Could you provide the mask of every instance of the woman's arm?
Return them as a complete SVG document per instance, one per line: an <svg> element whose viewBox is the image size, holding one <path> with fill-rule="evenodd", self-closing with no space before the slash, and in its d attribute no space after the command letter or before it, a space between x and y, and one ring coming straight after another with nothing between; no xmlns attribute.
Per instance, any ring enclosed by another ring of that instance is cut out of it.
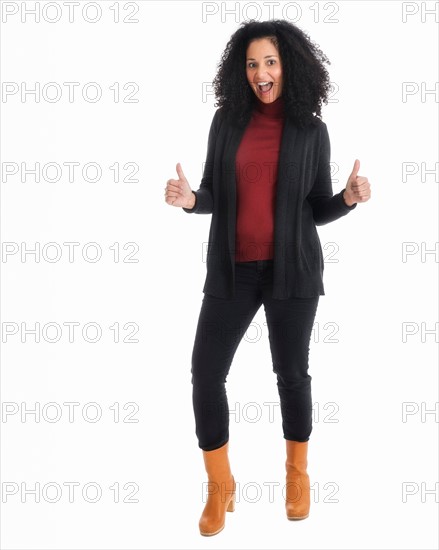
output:
<svg viewBox="0 0 439 550"><path fill-rule="evenodd" d="M357 206L357 202L348 207L344 199L344 189L335 195L333 194L330 165L330 158L331 152L329 135L326 124L323 121L320 126L321 135L320 144L319 162L315 182L307 198L311 205L313 210L313 217L316 225L323 225L331 222L347 214Z"/></svg>
<svg viewBox="0 0 439 550"><path fill-rule="evenodd" d="M212 190L214 158L215 154L216 140L218 133L220 115L219 113L220 109L217 109L212 120L208 137L207 155L202 178L199 189L191 192L195 195L195 202L193 208L183 208L184 211L188 213L209 214L213 212L213 194Z"/></svg>

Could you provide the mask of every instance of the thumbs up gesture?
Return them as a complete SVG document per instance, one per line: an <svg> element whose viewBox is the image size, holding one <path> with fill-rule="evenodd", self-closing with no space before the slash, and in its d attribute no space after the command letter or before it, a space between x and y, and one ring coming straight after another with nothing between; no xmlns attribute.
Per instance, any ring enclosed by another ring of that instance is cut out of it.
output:
<svg viewBox="0 0 439 550"><path fill-rule="evenodd" d="M360 167L360 161L356 158L353 169L348 179L343 195L343 199L348 206L352 206L354 203L361 202L365 202L370 199L371 195L370 184L367 177L358 176L358 172Z"/></svg>
<svg viewBox="0 0 439 550"><path fill-rule="evenodd" d="M169 179L165 188L165 200L167 204L178 207L193 208L195 201L195 197L183 172L180 163L177 163L176 168L177 174L179 179Z"/></svg>

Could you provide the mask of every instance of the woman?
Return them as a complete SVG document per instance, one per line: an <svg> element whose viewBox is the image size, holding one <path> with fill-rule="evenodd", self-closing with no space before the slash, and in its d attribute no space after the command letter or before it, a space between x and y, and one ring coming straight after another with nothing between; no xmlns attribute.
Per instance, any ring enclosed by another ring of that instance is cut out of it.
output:
<svg viewBox="0 0 439 550"><path fill-rule="evenodd" d="M336 220L370 198L370 185L367 178L358 176L359 164L357 159L344 189L334 196L330 174L330 145L327 127L320 117L322 102L326 103L330 85L329 76L324 66L329 60L302 30L283 19L263 22L247 21L233 34L224 51L214 82L217 106L210 128L206 163L199 190L192 191L181 167L177 164L178 179L169 179L165 188L165 203L182 208L186 213L212 214L207 257L207 274L192 356L193 403L198 444L202 451L209 482L209 495L198 525L202 535L214 535L224 528L226 511L234 511L236 485L228 461L229 414L225 383L237 347L260 306L264 304L272 358L280 399L283 435L286 442L286 515L289 520L308 518L310 503L310 487L307 465L308 442L312 428L311 377L308 373L309 342L320 295L324 295L323 278L324 261L316 227Z"/></svg>

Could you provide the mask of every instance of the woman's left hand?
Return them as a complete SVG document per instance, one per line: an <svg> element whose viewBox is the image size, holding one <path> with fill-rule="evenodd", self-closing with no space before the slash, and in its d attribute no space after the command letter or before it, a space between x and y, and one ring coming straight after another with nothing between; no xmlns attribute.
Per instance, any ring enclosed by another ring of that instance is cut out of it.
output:
<svg viewBox="0 0 439 550"><path fill-rule="evenodd" d="M365 202L369 200L371 196L370 184L367 177L357 176L360 165L360 161L356 158L352 172L349 177L343 195L344 200L347 205L351 207L354 203L361 202Z"/></svg>

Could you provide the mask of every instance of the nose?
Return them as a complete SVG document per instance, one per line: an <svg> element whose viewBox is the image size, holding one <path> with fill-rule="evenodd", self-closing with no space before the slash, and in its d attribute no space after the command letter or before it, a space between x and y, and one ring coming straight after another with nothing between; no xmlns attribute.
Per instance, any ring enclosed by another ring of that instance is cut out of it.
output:
<svg viewBox="0 0 439 550"><path fill-rule="evenodd" d="M259 81L264 81L264 78L266 78L266 73L265 68L258 68L256 71L256 80Z"/></svg>

